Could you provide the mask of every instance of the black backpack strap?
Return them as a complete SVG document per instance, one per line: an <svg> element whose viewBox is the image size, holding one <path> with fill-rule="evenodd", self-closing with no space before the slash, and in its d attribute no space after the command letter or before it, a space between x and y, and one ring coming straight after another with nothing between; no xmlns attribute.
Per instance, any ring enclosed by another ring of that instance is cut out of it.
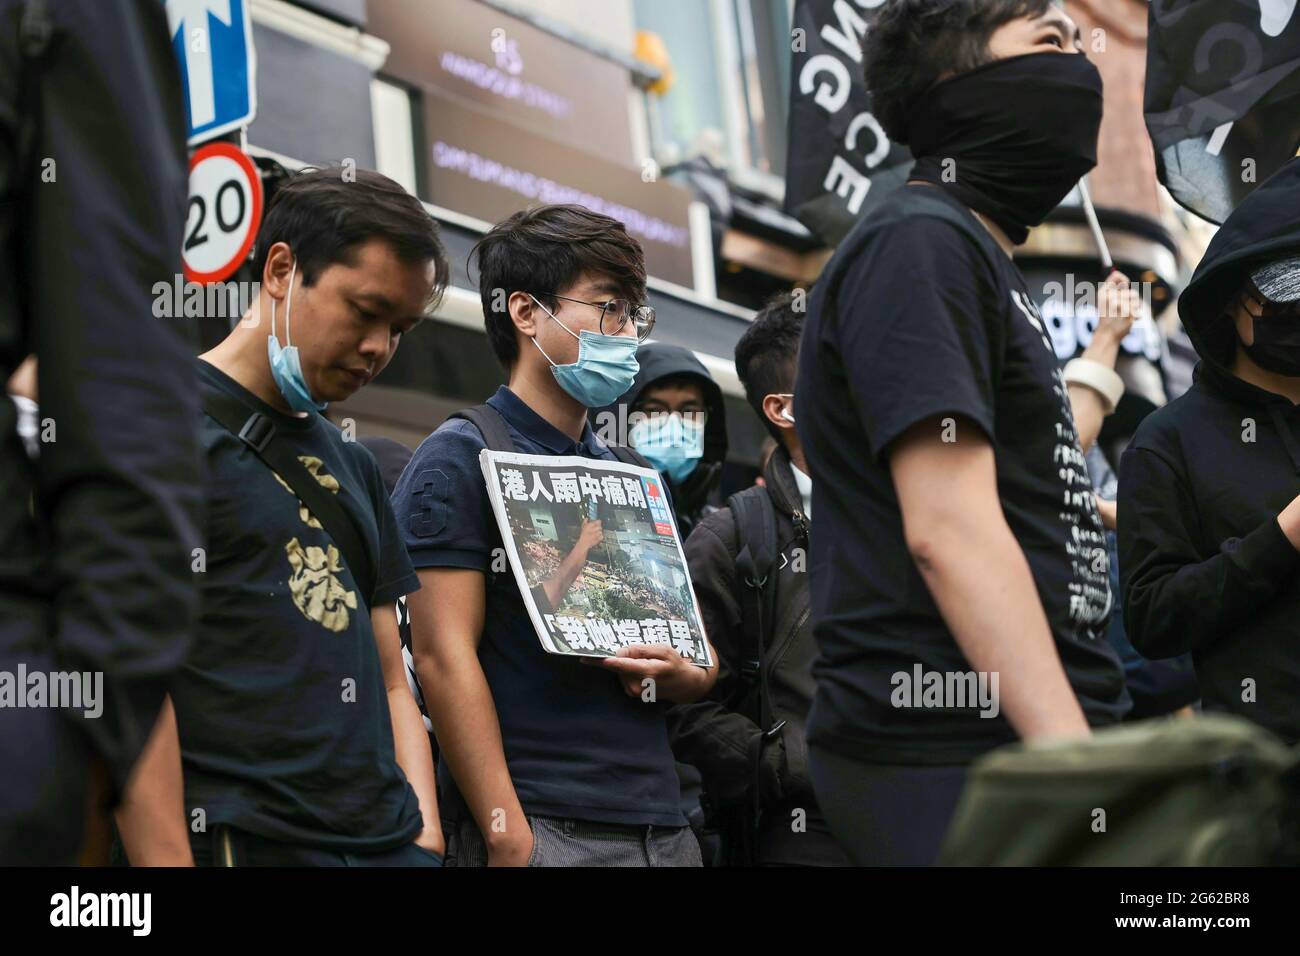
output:
<svg viewBox="0 0 1300 956"><path fill-rule="evenodd" d="M463 419L472 423L480 432L489 450L497 452L515 452L515 447L504 419L498 411L488 404L485 403L462 409L450 414L447 419Z"/></svg>
<svg viewBox="0 0 1300 956"><path fill-rule="evenodd" d="M775 582L778 539L774 507L765 487L750 487L729 497L728 504L733 516L738 542L736 562L738 596L741 604L743 632L754 641L748 654L743 652L739 667L742 700L757 683L758 695L758 724L762 732L751 747L749 758L753 771L752 792L748 810L734 821L728 852L736 862L751 863L754 857L757 838L764 812L761 768L767 744L779 736L786 721L775 722L772 710L766 656L775 624Z"/></svg>
<svg viewBox="0 0 1300 956"><path fill-rule="evenodd" d="M656 470L652 463L630 446L607 444L608 449L623 463L649 469Z"/></svg>
<svg viewBox="0 0 1300 956"><path fill-rule="evenodd" d="M769 737L780 731L780 724L774 726L765 657L775 623L774 579L778 543L775 510L766 488L754 486L732 495L727 501L735 523L739 550L736 561L744 631L753 641L750 652L740 662L739 672L743 684L750 688L757 682L759 690L759 723Z"/></svg>
<svg viewBox="0 0 1300 956"><path fill-rule="evenodd" d="M204 391L204 409L207 414L237 437L265 464L283 479L334 540L361 591L367 607L372 606L375 584L374 565L356 522L348 515L335 494L322 486L287 445L275 441L276 432L273 421L228 393L213 389Z"/></svg>

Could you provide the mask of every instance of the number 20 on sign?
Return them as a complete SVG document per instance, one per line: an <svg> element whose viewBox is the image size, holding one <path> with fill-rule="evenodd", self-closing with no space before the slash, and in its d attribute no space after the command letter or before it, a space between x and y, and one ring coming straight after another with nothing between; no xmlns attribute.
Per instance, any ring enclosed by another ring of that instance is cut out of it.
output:
<svg viewBox="0 0 1300 956"><path fill-rule="evenodd" d="M191 282L206 283L223 281L235 272L247 257L253 245L262 216L263 196L260 174L252 160L235 145L225 142L208 143L196 150L190 161L188 210L182 249L185 278Z"/></svg>

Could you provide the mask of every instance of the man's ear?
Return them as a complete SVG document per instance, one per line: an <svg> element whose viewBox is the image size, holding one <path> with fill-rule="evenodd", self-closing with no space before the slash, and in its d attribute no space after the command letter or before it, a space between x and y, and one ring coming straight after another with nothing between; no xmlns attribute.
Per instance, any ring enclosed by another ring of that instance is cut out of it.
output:
<svg viewBox="0 0 1300 956"><path fill-rule="evenodd" d="M794 424L780 414L786 408L787 399L774 393L765 396L762 403L763 413L770 422L781 429L792 429L796 426Z"/></svg>
<svg viewBox="0 0 1300 956"><path fill-rule="evenodd" d="M274 243L269 249L262 276L262 286L273 299L282 299L288 294L290 278L293 270L294 256L290 247L285 241Z"/></svg>
<svg viewBox="0 0 1300 956"><path fill-rule="evenodd" d="M511 319L517 331L530 338L536 335L540 309L531 296L524 292L516 291L511 293L507 301L507 308Z"/></svg>

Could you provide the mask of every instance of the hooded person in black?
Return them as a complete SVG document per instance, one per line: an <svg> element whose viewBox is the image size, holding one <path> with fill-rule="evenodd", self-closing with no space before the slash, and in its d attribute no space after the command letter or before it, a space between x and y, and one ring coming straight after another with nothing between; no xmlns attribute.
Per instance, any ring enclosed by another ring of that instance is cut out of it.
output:
<svg viewBox="0 0 1300 956"><path fill-rule="evenodd" d="M725 410L721 391L699 359L687 348L651 341L639 347L637 357L640 368L630 389L613 404L591 414L596 433L604 440L631 445L656 467L668 484L681 537L684 542L700 519L717 507L716 498L727 449Z"/></svg>
<svg viewBox="0 0 1300 956"><path fill-rule="evenodd" d="M1300 412L1300 159L1296 158L1245 199L1219 230L1178 303L1181 320L1200 357L1191 389L1144 421L1121 461L1118 520L1120 565L1125 625L1134 647L1151 659L1192 653L1206 709L1244 715L1293 743L1300 739Z"/></svg>

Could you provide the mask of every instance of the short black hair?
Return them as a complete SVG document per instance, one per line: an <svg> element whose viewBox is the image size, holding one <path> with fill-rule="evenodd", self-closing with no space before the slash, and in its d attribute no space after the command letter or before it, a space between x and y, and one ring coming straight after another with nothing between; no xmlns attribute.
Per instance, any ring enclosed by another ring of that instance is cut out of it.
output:
<svg viewBox="0 0 1300 956"><path fill-rule="evenodd" d="M478 270L480 295L489 344L507 372L518 360L518 344L506 301L515 290L531 294L553 311L556 307L555 292L567 288L585 273L607 277L615 282L622 296L639 306L646 298L646 272L642 248L620 221L575 204L550 204L523 210L498 223L474 245L469 258Z"/></svg>
<svg viewBox="0 0 1300 956"><path fill-rule="evenodd" d="M337 166L305 169L278 185L257 235L254 274L260 281L271 246L285 241L293 251L304 285L311 286L325 269L334 264L352 265L357 247L374 238L386 242L403 263L435 262L435 283L429 306L435 306L448 283L450 268L437 223L417 199L392 179L370 170Z"/></svg>
<svg viewBox="0 0 1300 956"><path fill-rule="evenodd" d="M737 373L744 387L747 400L774 439L780 440L780 430L768 419L763 410L763 400L767 394L793 393L804 311L796 306L796 294L787 292L775 296L758 312L735 346L734 359ZM805 294L802 290L797 294L800 305L806 301Z"/></svg>
<svg viewBox="0 0 1300 956"><path fill-rule="evenodd" d="M694 386L701 388L702 398L707 406L708 400L708 379L699 373L691 371L682 371L665 375L645 384L638 393L635 404L638 406L647 400L647 392L662 388L678 388Z"/></svg>
<svg viewBox="0 0 1300 956"><path fill-rule="evenodd" d="M914 100L932 87L944 73L964 73L990 61L989 40L995 29L1014 19L1043 15L1052 4L1052 0L891 0L870 19L863 50L865 81L872 98L872 112L891 141L908 144L907 120Z"/></svg>

